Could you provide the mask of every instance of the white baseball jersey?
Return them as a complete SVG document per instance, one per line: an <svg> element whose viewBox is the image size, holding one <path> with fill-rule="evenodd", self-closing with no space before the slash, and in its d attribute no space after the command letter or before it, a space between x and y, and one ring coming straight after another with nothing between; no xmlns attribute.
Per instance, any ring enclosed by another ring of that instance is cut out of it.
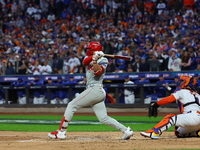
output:
<svg viewBox="0 0 200 150"><path fill-rule="evenodd" d="M70 72L70 70L68 70L69 65L70 66L68 62L64 61L63 66L63 74L69 74Z"/></svg>
<svg viewBox="0 0 200 150"><path fill-rule="evenodd" d="M106 96L106 93L104 89L102 84L108 62L107 58L103 57L102 57L96 62L104 68L104 72L103 72L99 75L94 75L94 71L92 62L88 65L86 67L86 72L87 84L86 82L87 87L84 91L76 96L73 100L69 102L66 110L64 116L69 121L65 123L65 127L67 127L73 116L74 112L75 112L79 109L85 106L92 106L93 110L95 113L95 114L101 123L108 125L117 129L123 132L126 130L126 127L114 119L108 116L107 113L104 100Z"/></svg>
<svg viewBox="0 0 200 150"><path fill-rule="evenodd" d="M135 101L135 97L134 92L132 88L125 88L124 91L124 96L125 94L124 101L125 99L125 104L133 104ZM124 84L134 84L134 82L132 81L127 81L129 82L124 82Z"/></svg>
<svg viewBox="0 0 200 150"><path fill-rule="evenodd" d="M200 106L195 103L187 105L188 106L182 107L186 104L191 102L195 102L195 96L197 100L199 95L197 92L196 94L191 92L191 91L186 89L182 89L174 93L173 94L176 99L177 100L180 111L180 113L188 113L190 111L200 111Z"/></svg>
<svg viewBox="0 0 200 150"><path fill-rule="evenodd" d="M70 58L68 62L70 66L70 73L76 65L77 66L79 66L81 64L79 59L76 57L72 58ZM78 67L74 70L74 73L77 73L78 71Z"/></svg>
<svg viewBox="0 0 200 150"><path fill-rule="evenodd" d="M47 66L42 66L40 70L41 74L44 75L48 75L52 73L52 69L50 65L45 65Z"/></svg>

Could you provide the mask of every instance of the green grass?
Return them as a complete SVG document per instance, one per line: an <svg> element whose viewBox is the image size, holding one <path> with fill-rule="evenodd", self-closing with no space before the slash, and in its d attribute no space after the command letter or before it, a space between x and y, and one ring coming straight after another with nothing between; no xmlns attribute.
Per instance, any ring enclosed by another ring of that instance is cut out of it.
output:
<svg viewBox="0 0 200 150"><path fill-rule="evenodd" d="M46 115L1 115L0 118L0 130L3 131L17 131L38 132L46 132L53 131L57 129L59 125L59 121L61 120L62 116ZM111 131L119 131L109 126L104 125L99 123L96 117L97 116L74 116L71 123L68 128L68 132L77 132L81 131L90 132ZM126 126L130 126L134 131L144 131L152 128L156 123L160 121L163 117L151 118L144 116L111 116ZM23 123L25 122L15 122L15 120L20 121L18 120L23 120L27 122ZM84 121L86 123L81 123L80 121ZM173 131L172 127L169 131ZM43 121L43 123L39 122L36 121ZM97 123L95 124L90 124L92 123ZM33 121L34 123L31 122ZM50 123L47 122L49 121Z"/></svg>

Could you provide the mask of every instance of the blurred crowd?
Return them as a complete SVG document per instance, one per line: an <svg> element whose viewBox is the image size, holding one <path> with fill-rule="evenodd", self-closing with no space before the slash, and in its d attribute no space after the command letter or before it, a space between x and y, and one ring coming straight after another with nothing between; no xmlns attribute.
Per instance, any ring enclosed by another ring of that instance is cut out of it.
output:
<svg viewBox="0 0 200 150"><path fill-rule="evenodd" d="M85 72L81 62L85 55L84 47L91 41L98 41L103 45L104 53L128 56L132 57L131 62L118 59L109 59L109 63L107 68L107 72L125 72L168 71L200 70L200 14L200 0L0 0L0 58L0 75L12 75L14 74L27 75L68 74Z"/></svg>

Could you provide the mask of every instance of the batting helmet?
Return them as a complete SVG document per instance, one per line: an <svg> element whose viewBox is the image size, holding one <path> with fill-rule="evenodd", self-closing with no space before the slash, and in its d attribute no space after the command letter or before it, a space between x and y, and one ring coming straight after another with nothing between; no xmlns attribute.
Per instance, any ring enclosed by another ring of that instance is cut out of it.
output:
<svg viewBox="0 0 200 150"><path fill-rule="evenodd" d="M98 42L90 42L86 48L85 49L87 50L86 55L89 56L94 55L92 54L96 51L102 51L102 47L103 48L101 44Z"/></svg>

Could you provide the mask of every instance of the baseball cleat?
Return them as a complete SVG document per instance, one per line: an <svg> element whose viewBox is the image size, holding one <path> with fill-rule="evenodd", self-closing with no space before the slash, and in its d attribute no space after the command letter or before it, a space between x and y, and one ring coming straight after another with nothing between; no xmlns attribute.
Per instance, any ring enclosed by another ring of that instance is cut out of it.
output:
<svg viewBox="0 0 200 150"><path fill-rule="evenodd" d="M49 137L55 139L65 139L66 137L66 131L62 131L59 130L49 133L48 134Z"/></svg>
<svg viewBox="0 0 200 150"><path fill-rule="evenodd" d="M122 140L126 140L130 139L131 136L133 136L134 132L132 131L130 127L128 127L121 138Z"/></svg>
<svg viewBox="0 0 200 150"><path fill-rule="evenodd" d="M140 136L141 135L145 137L147 137L153 139L158 139L159 136L160 135L154 132L146 133L148 132L140 132Z"/></svg>

